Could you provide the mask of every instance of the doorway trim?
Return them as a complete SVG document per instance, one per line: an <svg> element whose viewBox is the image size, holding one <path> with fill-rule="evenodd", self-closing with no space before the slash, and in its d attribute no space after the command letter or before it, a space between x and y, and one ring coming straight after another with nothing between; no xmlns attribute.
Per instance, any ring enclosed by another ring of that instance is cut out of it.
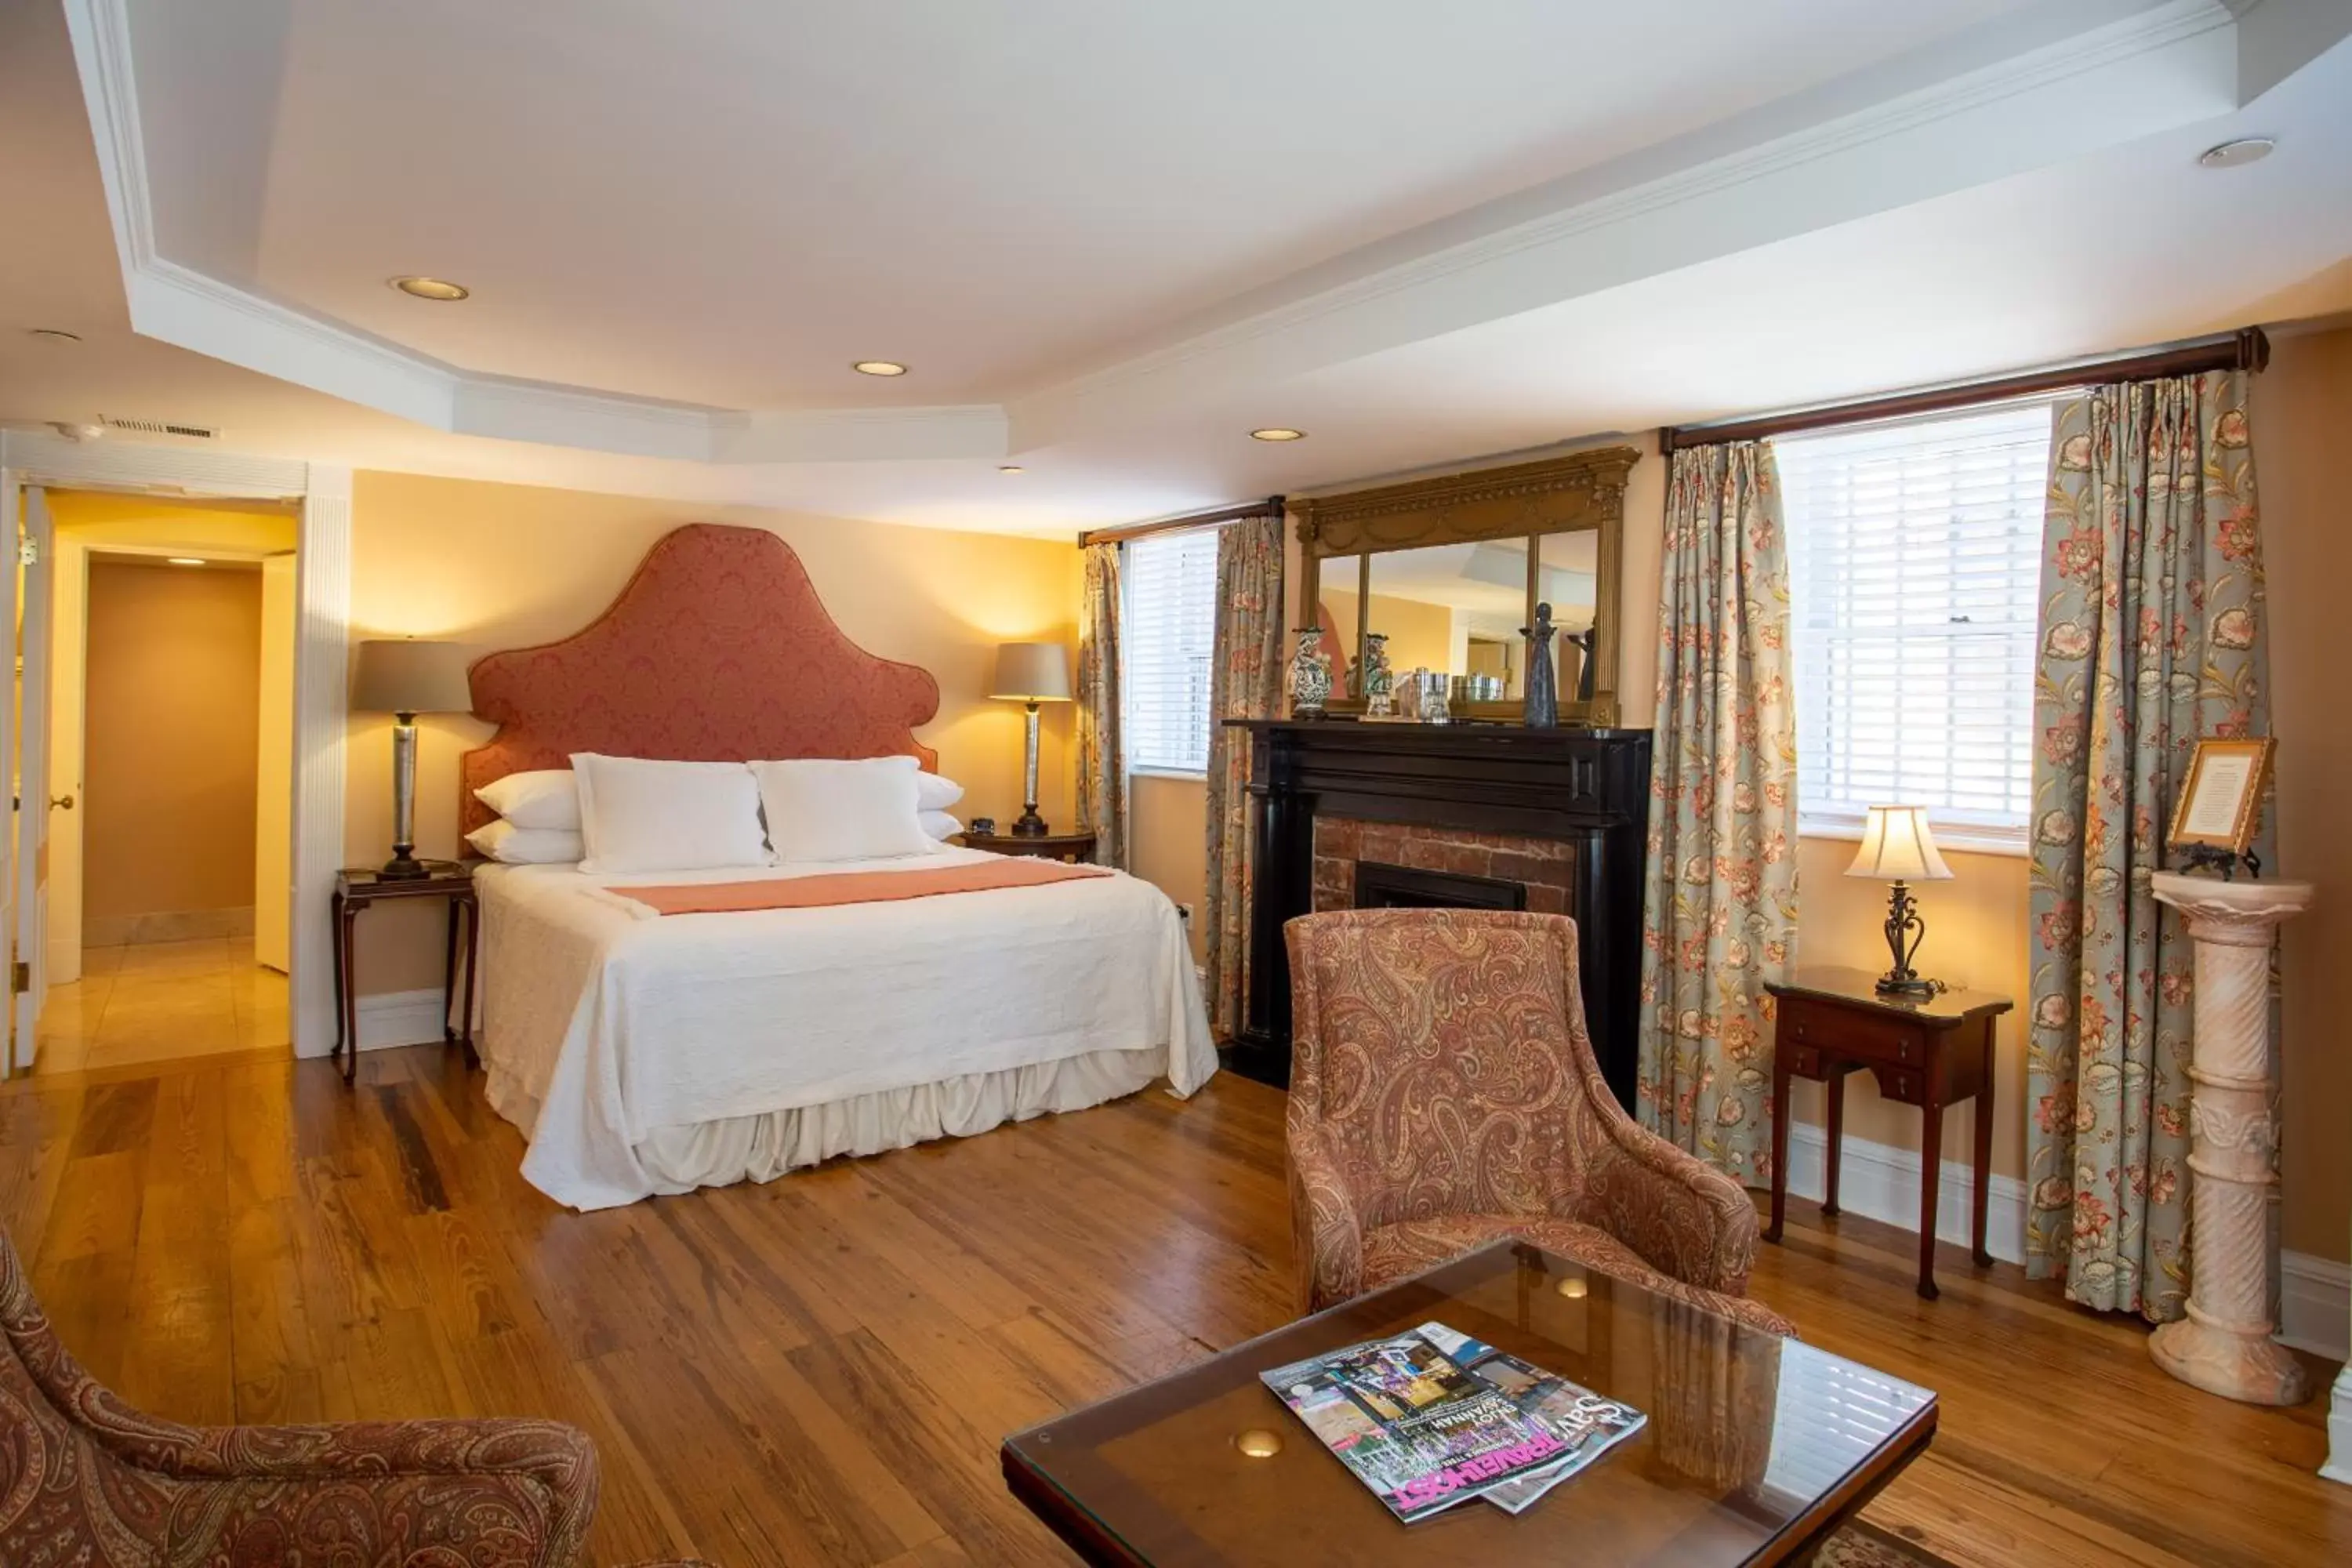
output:
<svg viewBox="0 0 2352 1568"><path fill-rule="evenodd" d="M170 498L299 501L290 887L290 1026L295 1057L325 1057L332 1050L335 1028L331 934L324 915L343 856L352 479L348 467L123 442L77 442L37 432L0 430L0 501L12 529L21 489L28 485L126 492ZM11 1039L8 1065L12 1071L32 1065L31 1041Z"/></svg>

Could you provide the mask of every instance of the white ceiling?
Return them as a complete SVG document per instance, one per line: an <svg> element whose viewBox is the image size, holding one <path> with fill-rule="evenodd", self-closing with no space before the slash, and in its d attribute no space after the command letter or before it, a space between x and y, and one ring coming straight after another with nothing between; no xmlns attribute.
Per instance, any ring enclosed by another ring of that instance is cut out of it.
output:
<svg viewBox="0 0 2352 1568"><path fill-rule="evenodd" d="M1535 447L1585 434L1864 393L2352 306L2352 5L2341 0L1697 0L1606 8L1515 0L1327 4L922 3L855 7L710 0L696 5L333 0L31 0L0 9L0 180L17 241L0 248L0 328L72 327L79 346L0 332L0 420L152 416L222 426L226 446L315 459L949 526L1050 533ZM2222 174L2194 166L2200 147L2251 130L2281 138L2270 161ZM475 299L436 307L383 286L412 270L465 280ZM908 361L915 374L886 384L845 369L874 354ZM1245 439L1271 422L1311 431L1286 448Z"/></svg>

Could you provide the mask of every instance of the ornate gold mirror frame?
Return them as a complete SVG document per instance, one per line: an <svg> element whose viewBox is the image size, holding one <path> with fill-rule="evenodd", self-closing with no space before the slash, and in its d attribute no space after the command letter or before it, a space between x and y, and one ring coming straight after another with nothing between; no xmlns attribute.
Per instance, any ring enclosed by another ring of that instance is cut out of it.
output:
<svg viewBox="0 0 2352 1568"><path fill-rule="evenodd" d="M1625 481L1642 453L1628 446L1291 502L1303 554L1302 614L1318 614L1323 562L1329 558L1352 557L1358 576L1355 649L1362 649L1370 615L1372 554L1422 547L1522 538L1528 539L1526 616L1532 625L1541 563L1541 536L1579 531L1597 531L1592 698L1581 702L1564 690L1558 709L1562 721L1610 727L1617 722L1617 623ZM1455 716L1514 721L1522 716L1519 699L1457 705ZM1328 705L1332 712L1359 713L1362 699L1334 697Z"/></svg>

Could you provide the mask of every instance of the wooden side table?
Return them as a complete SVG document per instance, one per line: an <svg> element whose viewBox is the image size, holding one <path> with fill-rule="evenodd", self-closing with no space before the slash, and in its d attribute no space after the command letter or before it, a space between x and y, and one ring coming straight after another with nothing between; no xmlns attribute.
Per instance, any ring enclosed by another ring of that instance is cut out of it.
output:
<svg viewBox="0 0 2352 1568"><path fill-rule="evenodd" d="M1097 834L1087 831L1026 836L1002 833L982 834L966 831L957 836L963 846L993 853L1079 862L1088 861L1096 850Z"/></svg>
<svg viewBox="0 0 2352 1568"><path fill-rule="evenodd" d="M335 984L338 1031L335 1052L347 1083L355 1081L358 1051L352 965L353 941L359 911L381 901L436 897L448 900L444 994L445 1039L464 1043L470 1061L474 1059L472 1017L479 944L479 911L470 868L460 862L426 860L427 876L389 879L375 868L348 868L339 871L331 906L335 935ZM460 1030L446 1022L457 984L461 914L467 940Z"/></svg>
<svg viewBox="0 0 2352 1568"><path fill-rule="evenodd" d="M1786 1197L1790 1081L1794 1077L1827 1084L1828 1117L1823 1215L1836 1215L1845 1079L1857 1069L1873 1072L1884 1098L1920 1107L1923 1113L1918 1294L1930 1301L1939 1296L1933 1271L1940 1179L1943 1112L1952 1104L1976 1100L1973 1160L1973 1261L1988 1266L1989 1182L1994 1081L1994 1019L2013 1006L2009 997L1958 988L1927 998L1885 997L1875 992L1874 974L1853 969L1804 968L1785 983L1767 983L1778 1004L1773 1073L1773 1168L1768 1242L1780 1241Z"/></svg>

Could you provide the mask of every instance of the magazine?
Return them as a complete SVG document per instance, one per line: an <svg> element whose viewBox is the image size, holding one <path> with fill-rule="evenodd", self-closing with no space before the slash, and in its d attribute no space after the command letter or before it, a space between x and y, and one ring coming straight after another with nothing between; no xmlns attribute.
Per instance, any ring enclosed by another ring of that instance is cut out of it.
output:
<svg viewBox="0 0 2352 1568"><path fill-rule="evenodd" d="M1632 1406L1605 1397L1433 1322L1418 1330L1465 1371L1506 1393L1524 1411L1545 1425L1566 1448L1562 1457L1485 1491L1485 1500L1516 1515L1645 1424L1646 1415Z"/></svg>
<svg viewBox="0 0 2352 1568"><path fill-rule="evenodd" d="M1643 1424L1643 1415L1444 1327L1430 1322L1416 1330L1265 1372L1260 1376L1324 1444L1401 1519L1412 1521L1480 1496L1516 1514Z"/></svg>

